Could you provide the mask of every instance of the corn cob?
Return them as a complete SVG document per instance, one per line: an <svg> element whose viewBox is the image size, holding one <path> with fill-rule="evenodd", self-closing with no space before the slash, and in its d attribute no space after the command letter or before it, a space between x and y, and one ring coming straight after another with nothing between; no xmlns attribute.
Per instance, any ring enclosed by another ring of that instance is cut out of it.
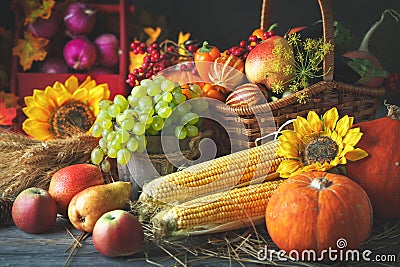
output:
<svg viewBox="0 0 400 267"><path fill-rule="evenodd" d="M265 212L269 199L283 181L283 179L276 179L276 180L235 188L224 192L220 192L197 198L187 202L170 207L167 206L153 217L151 221L154 226L155 235L163 237L168 236L190 235L210 233L238 229L250 225L255 225L265 221Z"/></svg>
<svg viewBox="0 0 400 267"><path fill-rule="evenodd" d="M275 140L262 145L241 151L205 162L194 165L180 171L161 177L155 179L144 185L142 192L139 198L139 202L151 205L175 202L183 202L200 196L234 187L239 184L249 183L255 179L273 179L277 178L275 171L283 158L277 155L276 152L279 145L279 141Z"/></svg>

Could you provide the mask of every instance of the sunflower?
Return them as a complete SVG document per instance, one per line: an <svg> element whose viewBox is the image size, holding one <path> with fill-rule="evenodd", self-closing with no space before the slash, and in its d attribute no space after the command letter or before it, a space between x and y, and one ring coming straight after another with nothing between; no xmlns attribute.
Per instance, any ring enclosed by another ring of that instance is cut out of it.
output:
<svg viewBox="0 0 400 267"><path fill-rule="evenodd" d="M363 135L359 127L352 128L353 124L354 118L347 115L339 119L337 108L332 108L323 115L322 119L313 111L309 112L307 118L298 116L293 122L293 126L294 130L283 130L279 136L280 144L277 154L285 158L280 164L277 170L281 177L286 178L297 174L301 172L316 171L326 171L340 164L346 164L348 160L355 161L363 158L369 155L363 150L355 147Z"/></svg>
<svg viewBox="0 0 400 267"><path fill-rule="evenodd" d="M43 90L35 89L32 96L28 96L24 98L26 106L22 110L28 118L23 122L22 127L25 132L36 139L44 141L56 138L64 137L73 133L78 129L84 132L88 132L94 122L99 111L98 103L102 100L110 98L110 92L107 84L98 84L88 76L84 82L79 84L77 77L72 75L63 83L56 81L53 86L48 86Z"/></svg>

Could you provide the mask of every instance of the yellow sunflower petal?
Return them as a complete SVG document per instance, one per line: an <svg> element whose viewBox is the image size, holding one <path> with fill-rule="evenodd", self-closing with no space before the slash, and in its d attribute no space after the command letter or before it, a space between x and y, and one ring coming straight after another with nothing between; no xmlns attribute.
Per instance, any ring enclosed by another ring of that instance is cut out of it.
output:
<svg viewBox="0 0 400 267"><path fill-rule="evenodd" d="M62 105L71 99L71 95L68 91L64 91L58 95L56 100L57 102L57 106L61 106Z"/></svg>
<svg viewBox="0 0 400 267"><path fill-rule="evenodd" d="M104 99L108 99L110 95L110 92L107 84L101 84L89 90L88 99L88 103L92 106Z"/></svg>
<svg viewBox="0 0 400 267"><path fill-rule="evenodd" d="M349 126L350 124L349 128L351 128L353 126L354 122L354 117L349 117Z"/></svg>
<svg viewBox="0 0 400 267"><path fill-rule="evenodd" d="M357 146L356 145L362 137L363 133L361 133L359 128L351 128L343 138L343 143L353 146Z"/></svg>
<svg viewBox="0 0 400 267"><path fill-rule="evenodd" d="M287 178L291 176L291 174L298 170L301 166L301 164L300 162L296 160L287 159L283 161L282 161L278 167L277 171L280 175L283 178Z"/></svg>
<svg viewBox="0 0 400 267"><path fill-rule="evenodd" d="M353 150L348 152L345 156L346 158L347 159L351 161L356 161L364 158L368 156L368 153L362 149L358 148L357 148Z"/></svg>
<svg viewBox="0 0 400 267"><path fill-rule="evenodd" d="M50 127L48 123L42 122L32 119L27 118L24 122L23 121L22 127L25 132L29 135L33 137L38 140L45 141L52 138L52 134L49 130Z"/></svg>
<svg viewBox="0 0 400 267"><path fill-rule="evenodd" d="M82 102L87 100L88 94L88 90L87 90L83 88L80 88L73 92L73 93L71 97L71 99L75 100L82 101Z"/></svg>
<svg viewBox="0 0 400 267"><path fill-rule="evenodd" d="M44 122L48 122L49 118L51 117L51 113L47 110L39 106L34 106L30 107L27 107L23 109L23 111L28 117L37 119L38 120Z"/></svg>
<svg viewBox="0 0 400 267"><path fill-rule="evenodd" d="M29 107L29 106L33 106L37 105L34 100L33 96L28 96L24 97L24 99L25 105Z"/></svg>
<svg viewBox="0 0 400 267"><path fill-rule="evenodd" d="M289 141L285 142L280 143L279 149L277 150L277 154L284 157L289 158L298 158L299 154L299 152L296 143L293 143Z"/></svg>
<svg viewBox="0 0 400 267"><path fill-rule="evenodd" d="M91 79L90 75L89 77L88 75L84 82L80 85L79 86L78 88L84 88L88 90L93 88L96 87L96 81Z"/></svg>
<svg viewBox="0 0 400 267"><path fill-rule="evenodd" d="M49 102L44 90L40 90L36 89L33 92L33 100L36 104L37 105L49 110L51 112L53 112L54 108L52 104L50 103Z"/></svg>
<svg viewBox="0 0 400 267"><path fill-rule="evenodd" d="M62 91L67 91L67 90L64 84L58 81L56 81L52 87L59 93L64 92Z"/></svg>
<svg viewBox="0 0 400 267"><path fill-rule="evenodd" d="M322 122L320 118L319 117L316 112L312 111L310 111L307 116L307 120L309 123L312 130L316 133L320 132L322 129Z"/></svg>
<svg viewBox="0 0 400 267"><path fill-rule="evenodd" d="M57 99L59 92L57 90L50 86L47 86L45 89L45 95L47 96L49 104L54 108L57 106Z"/></svg>
<svg viewBox="0 0 400 267"><path fill-rule="evenodd" d="M65 82L65 86L69 93L70 92L71 94L78 88L79 84L78 78L74 75L71 75Z"/></svg>
<svg viewBox="0 0 400 267"><path fill-rule="evenodd" d="M282 140L294 142L293 143L301 144L303 143L296 132L291 130L284 130L280 132L282 133L281 134ZM279 140L281 140L280 138Z"/></svg>
<svg viewBox="0 0 400 267"><path fill-rule="evenodd" d="M298 116L294 122L293 123L294 129L299 135L304 137L309 135L314 132L312 130L307 120L305 118Z"/></svg>
<svg viewBox="0 0 400 267"><path fill-rule="evenodd" d="M329 128L330 130L334 130L339 117L337 109L334 107L327 111L323 116L324 128Z"/></svg>
<svg viewBox="0 0 400 267"><path fill-rule="evenodd" d="M336 128L337 133L341 136L345 136L348 130L350 129L351 125L351 121L348 115L346 115L340 119L337 123Z"/></svg>

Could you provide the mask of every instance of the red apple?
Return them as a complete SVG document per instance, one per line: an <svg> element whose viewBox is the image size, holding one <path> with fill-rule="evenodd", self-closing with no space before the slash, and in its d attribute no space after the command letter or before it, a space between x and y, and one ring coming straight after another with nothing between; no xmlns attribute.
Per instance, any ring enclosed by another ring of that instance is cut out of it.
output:
<svg viewBox="0 0 400 267"><path fill-rule="evenodd" d="M127 256L136 253L141 247L144 241L144 233L141 225L134 215L124 210L113 210L102 215L97 221L94 227L92 235L94 246L102 255L109 257Z"/></svg>
<svg viewBox="0 0 400 267"><path fill-rule="evenodd" d="M57 216L57 210L56 201L52 197L46 190L39 188L32 187L24 190L18 195L13 204L12 209L12 218L16 226L22 230L28 233L39 233L44 232L50 229L55 224Z"/></svg>

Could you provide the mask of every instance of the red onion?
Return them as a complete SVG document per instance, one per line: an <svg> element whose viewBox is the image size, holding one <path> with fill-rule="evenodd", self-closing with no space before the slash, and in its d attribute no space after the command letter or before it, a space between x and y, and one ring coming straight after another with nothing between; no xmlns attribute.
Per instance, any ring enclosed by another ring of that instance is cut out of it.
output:
<svg viewBox="0 0 400 267"><path fill-rule="evenodd" d="M72 2L67 8L64 17L64 22L66 27L70 32L73 35L88 34L93 28L95 24L96 19L95 15L96 11L88 6L87 4L79 2Z"/></svg>
<svg viewBox="0 0 400 267"><path fill-rule="evenodd" d="M48 19L38 18L35 22L31 23L28 24L27 29L36 37L42 37L48 39L55 35L58 30L59 26L59 24L58 17L54 14L52 14Z"/></svg>
<svg viewBox="0 0 400 267"><path fill-rule="evenodd" d="M99 36L94 40L94 44L95 44L98 50L98 61L100 65L107 67L112 67L116 65L118 63L119 59L119 39L114 35L110 33L104 33Z"/></svg>
<svg viewBox="0 0 400 267"><path fill-rule="evenodd" d="M60 58L48 58L44 61L43 61L39 69L39 72L52 74L59 73L67 73L68 71L68 67L64 61Z"/></svg>
<svg viewBox="0 0 400 267"><path fill-rule="evenodd" d="M82 36L74 38L68 42L65 46L63 52L64 58L67 65L76 70L86 70L93 66L96 61L97 53L96 48L93 43L86 38Z"/></svg>

